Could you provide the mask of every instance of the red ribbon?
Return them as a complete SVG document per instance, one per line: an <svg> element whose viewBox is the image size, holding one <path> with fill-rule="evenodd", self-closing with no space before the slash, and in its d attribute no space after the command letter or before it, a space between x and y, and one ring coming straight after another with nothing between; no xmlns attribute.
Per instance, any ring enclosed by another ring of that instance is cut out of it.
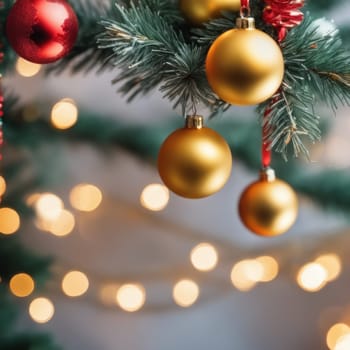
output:
<svg viewBox="0 0 350 350"><path fill-rule="evenodd" d="M249 2L249 0L241 0L241 7L248 9L250 7Z"/></svg>
<svg viewBox="0 0 350 350"><path fill-rule="evenodd" d="M277 29L278 33L278 40L281 42L285 37L287 33L287 29L292 28L298 25L302 22L304 18L304 14L299 9L304 6L304 0L265 0L266 6L263 11L263 20L268 24L272 25Z"/></svg>
<svg viewBox="0 0 350 350"><path fill-rule="evenodd" d="M304 6L304 0L264 0L266 5L263 11L263 19L266 23L271 25L276 28L278 36L278 42L282 42L285 38L289 29L298 25L304 20L304 15L299 9ZM269 134L269 129L267 119L271 111L270 106L265 109L262 131L263 136L262 147L262 166L265 168L270 166L272 157L271 150L271 145L266 136ZM272 99L271 105L274 101Z"/></svg>

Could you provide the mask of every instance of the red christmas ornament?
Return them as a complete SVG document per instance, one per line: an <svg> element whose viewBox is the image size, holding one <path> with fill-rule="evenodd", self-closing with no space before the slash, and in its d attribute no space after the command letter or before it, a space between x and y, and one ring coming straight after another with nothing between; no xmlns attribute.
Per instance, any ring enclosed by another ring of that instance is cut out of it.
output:
<svg viewBox="0 0 350 350"><path fill-rule="evenodd" d="M7 18L6 27L7 38L11 45L18 55L29 61L41 64L53 62L61 58L67 54L73 46L76 40L78 33L78 21L76 15L70 5L64 0L17 0L11 9Z"/></svg>

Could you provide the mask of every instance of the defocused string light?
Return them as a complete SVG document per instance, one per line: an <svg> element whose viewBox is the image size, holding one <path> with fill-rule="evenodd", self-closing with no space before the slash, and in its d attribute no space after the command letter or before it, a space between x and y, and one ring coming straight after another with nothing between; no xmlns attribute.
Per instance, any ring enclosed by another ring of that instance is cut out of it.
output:
<svg viewBox="0 0 350 350"><path fill-rule="evenodd" d="M38 323L45 323L49 322L52 318L54 314L55 310L53 304L49 299L41 297L35 299L30 303L29 308L29 314L34 321Z"/></svg>
<svg viewBox="0 0 350 350"><path fill-rule="evenodd" d="M75 209L86 212L91 212L98 208L102 201L102 194L101 190L97 187L93 185L89 184L79 184L72 189L70 193L70 200L71 204Z"/></svg>
<svg viewBox="0 0 350 350"><path fill-rule="evenodd" d="M72 232L75 226L75 219L73 214L64 208L61 212L61 213L57 219L53 221L48 223L49 225L49 229L48 231L52 233L54 235L60 237L66 236Z"/></svg>
<svg viewBox="0 0 350 350"><path fill-rule="evenodd" d="M346 334L346 335L341 336L336 343L334 350L349 350L350 348L350 334Z"/></svg>
<svg viewBox="0 0 350 350"><path fill-rule="evenodd" d="M182 307L189 307L194 304L197 300L200 292L199 287L194 281L187 279L183 279L176 283L173 289L173 297L176 304Z"/></svg>
<svg viewBox="0 0 350 350"><path fill-rule="evenodd" d="M39 218L44 220L47 221L54 221L60 216L63 209L63 201L56 195L52 193L44 193L39 196L39 197L35 202L35 207L36 213Z"/></svg>
<svg viewBox="0 0 350 350"><path fill-rule="evenodd" d="M39 73L41 66L40 64L36 64L28 61L20 57L17 59L16 66L16 70L18 73L19 74L24 77L32 77Z"/></svg>
<svg viewBox="0 0 350 350"><path fill-rule="evenodd" d="M18 214L14 209L8 208L0 208L0 233L7 235L14 234L19 229L20 225L20 218Z"/></svg>
<svg viewBox="0 0 350 350"><path fill-rule="evenodd" d="M20 273L15 275L10 279L9 286L12 293L13 294L18 297L26 297L30 295L34 290L35 285L34 282L33 278L29 275L25 273Z"/></svg>
<svg viewBox="0 0 350 350"><path fill-rule="evenodd" d="M70 297L76 297L81 296L86 293L89 287L89 281L86 275L83 273L79 271L69 271L64 277L62 281L62 289L65 294Z"/></svg>
<svg viewBox="0 0 350 350"><path fill-rule="evenodd" d="M120 287L117 292L116 296L116 300L120 308L121 308L125 311L130 312L134 312L140 310L144 304L146 299L146 294L145 290L143 286L139 284L125 284Z"/></svg>
<svg viewBox="0 0 350 350"><path fill-rule="evenodd" d="M297 275L297 282L302 289L309 292L316 292L322 289L326 285L327 281L327 272L325 268L321 265L315 262L311 262L301 267Z"/></svg>
<svg viewBox="0 0 350 350"><path fill-rule="evenodd" d="M278 275L279 269L279 265L275 258L274 258L270 256L263 256L256 258L256 260L262 266L263 270L263 272L259 281L260 282L270 282L274 280Z"/></svg>
<svg viewBox="0 0 350 350"><path fill-rule="evenodd" d="M146 186L142 192L140 198L141 205L147 209L154 211L160 211L164 209L168 204L170 195L168 188L163 185L159 184L151 184Z"/></svg>
<svg viewBox="0 0 350 350"><path fill-rule="evenodd" d="M6 182L3 176L0 176L0 196L2 196L6 191Z"/></svg>
<svg viewBox="0 0 350 350"><path fill-rule="evenodd" d="M238 262L234 265L231 271L231 280L233 284L238 290L243 291L248 291L252 289L257 283L263 279L264 273L264 269L262 264L255 260L251 259L247 259Z"/></svg>
<svg viewBox="0 0 350 350"><path fill-rule="evenodd" d="M342 264L339 256L335 254L324 254L315 259L315 263L317 263L324 267L327 273L327 282L330 282L338 278L341 273L342 269Z"/></svg>
<svg viewBox="0 0 350 350"><path fill-rule="evenodd" d="M350 327L347 325L343 323L337 323L330 328L327 333L326 339L327 345L328 346L330 350L340 350L335 348L338 342L343 336L348 335L350 334ZM349 348L346 349L350 349L350 346Z"/></svg>
<svg viewBox="0 0 350 350"><path fill-rule="evenodd" d="M78 119L78 109L73 99L66 98L59 101L52 107L51 114L51 122L54 127L58 129L63 130L68 129L75 125Z"/></svg>
<svg viewBox="0 0 350 350"><path fill-rule="evenodd" d="M193 248L191 252L190 257L192 264L197 270L204 271L209 271L213 270L216 266L218 261L218 255L217 251L214 246L208 243L200 243L200 244Z"/></svg>

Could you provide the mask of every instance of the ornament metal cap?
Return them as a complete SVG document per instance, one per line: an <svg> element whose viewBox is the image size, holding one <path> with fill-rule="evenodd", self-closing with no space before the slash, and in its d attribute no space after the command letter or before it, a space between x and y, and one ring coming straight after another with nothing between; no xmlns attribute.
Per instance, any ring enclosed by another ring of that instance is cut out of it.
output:
<svg viewBox="0 0 350 350"><path fill-rule="evenodd" d="M203 116L199 115L187 115L186 117L185 126L186 128L195 129L199 129L203 128L204 120Z"/></svg>
<svg viewBox="0 0 350 350"><path fill-rule="evenodd" d="M272 168L268 167L267 168L263 168L260 172L260 180L270 182L275 181L276 179L275 171Z"/></svg>
<svg viewBox="0 0 350 350"><path fill-rule="evenodd" d="M240 16L242 17L237 17L236 22L236 28L239 29L255 29L255 19L252 17L246 17Z"/></svg>

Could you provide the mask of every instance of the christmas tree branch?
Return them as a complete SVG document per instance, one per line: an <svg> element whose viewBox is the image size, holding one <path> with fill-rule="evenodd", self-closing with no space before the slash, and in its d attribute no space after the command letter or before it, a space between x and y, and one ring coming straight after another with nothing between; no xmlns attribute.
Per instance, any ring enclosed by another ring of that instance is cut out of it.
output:
<svg viewBox="0 0 350 350"><path fill-rule="evenodd" d="M119 91L129 96L129 101L156 88L160 89L164 97L173 102L174 108L180 106L182 115L196 113L197 108L207 106L212 114L228 109L229 105L218 98L208 85L204 67L208 46L223 32L233 27L237 13L227 13L222 18L211 21L199 29L195 29L189 24L185 22L179 11L177 1L154 0L140 1L123 1L110 7L102 7L96 2L86 2L75 0L73 4L80 20L80 31L78 43L68 56L47 70L59 73L69 66L73 72L83 71L87 72L96 67L102 70L115 66L118 70L118 75L112 82L121 84ZM313 105L318 101L326 102L333 110L340 104L349 104L350 100L349 68L350 56L341 43L340 33L336 30L324 33L319 22L307 18L301 25L291 30L282 45L282 49L285 61L285 75L283 84L276 96L259 107L260 114L264 115L266 106L270 111L270 118L268 122L270 132L267 136L272 148L287 158L290 148L296 157L301 153L308 155L307 144L320 139L319 120L313 109ZM266 25L262 19L262 12L265 2L260 0L251 1L253 15L256 19L257 27L273 35L273 28Z"/></svg>
<svg viewBox="0 0 350 350"><path fill-rule="evenodd" d="M216 99L206 81L204 69L205 49L186 42L183 33L179 31L168 22L166 17L161 17L157 8L151 7L146 2L137 6L131 3L130 7L126 8L116 4L117 13L115 18L122 18L118 21L112 18L101 22L105 29L104 33L98 37L99 48L111 50L111 63L121 69L119 76L114 79L114 83L124 82L119 91L129 95L129 101L142 94L146 93L158 86L167 98L174 102L174 108L181 106L183 114L195 112L198 102L210 106L215 106Z"/></svg>

